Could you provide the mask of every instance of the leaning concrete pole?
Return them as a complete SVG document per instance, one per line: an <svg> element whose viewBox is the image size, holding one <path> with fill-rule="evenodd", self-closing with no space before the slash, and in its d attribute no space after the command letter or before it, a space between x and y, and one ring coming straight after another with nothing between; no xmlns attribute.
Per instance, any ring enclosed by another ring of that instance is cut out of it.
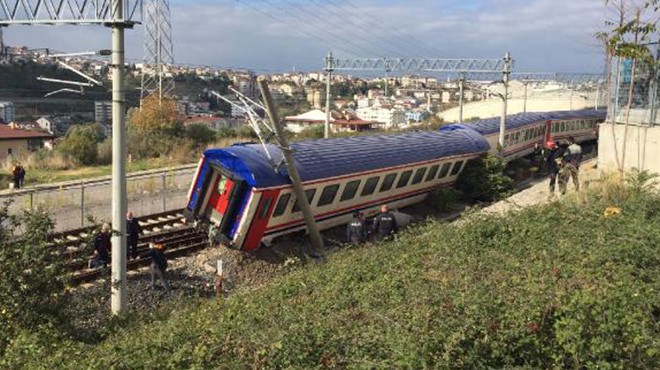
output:
<svg viewBox="0 0 660 370"><path fill-rule="evenodd" d="M504 88L502 99L503 101L503 106L502 114L500 122L500 126L498 142L498 153L503 157L504 147L504 142L506 122L507 110L508 86L509 76L511 72L511 60L510 53L506 52L504 59L503 80L502 80Z"/></svg>
<svg viewBox="0 0 660 370"><path fill-rule="evenodd" d="M465 76L461 75L461 76L459 80L459 123L463 124L463 120L464 100L464 92Z"/></svg>
<svg viewBox="0 0 660 370"><path fill-rule="evenodd" d="M331 95L331 81L333 69L333 57L331 51L326 58L326 69L325 67L326 75L326 113L324 129L324 138L329 138L330 132L330 115L331 117L330 109L331 103L330 105Z"/></svg>
<svg viewBox="0 0 660 370"><path fill-rule="evenodd" d="M111 263L112 270L111 275L111 310L114 315L122 314L126 309L126 227L125 216L127 209L125 157L126 157L125 122L124 64L125 60L125 44L124 29L126 25L124 21L123 5L121 0L112 0L113 13L112 32L112 152L112 225L113 229Z"/></svg>
<svg viewBox="0 0 660 370"><path fill-rule="evenodd" d="M315 219L308 201L305 194L299 174L292 155L292 151L288 143L285 133L280 124L276 109L266 81L262 76L258 80L259 89L264 99L265 105L269 119L275 131L276 137L280 145L284 158L286 167L293 186L294 193L303 214L306 225L313 245L312 256L317 258L324 249L322 238L315 222Z"/></svg>

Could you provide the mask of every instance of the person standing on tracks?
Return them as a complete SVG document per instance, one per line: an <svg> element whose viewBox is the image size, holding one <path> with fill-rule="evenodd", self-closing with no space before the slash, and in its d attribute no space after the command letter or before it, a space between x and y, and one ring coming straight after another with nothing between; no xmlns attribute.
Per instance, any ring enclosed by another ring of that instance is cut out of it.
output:
<svg viewBox="0 0 660 370"><path fill-rule="evenodd" d="M149 244L149 249L146 253L142 255L142 258L151 258L151 288L155 290L155 284L156 276L160 280L167 293L171 295L171 290L169 285L166 279L166 272L168 265L166 257L164 253L164 244L161 242L155 242Z"/></svg>
<svg viewBox="0 0 660 370"><path fill-rule="evenodd" d="M96 236L94 240L94 253L89 262L88 265L89 268L96 268L102 265L106 269L110 260L109 252L111 247L111 228L108 223L104 223L101 228L100 232Z"/></svg>
<svg viewBox="0 0 660 370"><path fill-rule="evenodd" d="M541 155L544 162L547 167L547 169L550 179L549 188L550 196L554 195L555 190L555 186L560 170L558 161L559 162L561 151L557 144L554 140L550 140L545 143L544 149L537 144L536 151L540 150Z"/></svg>
<svg viewBox="0 0 660 370"><path fill-rule="evenodd" d="M135 259L138 257L138 251L139 237L142 233L142 229L137 219L133 217L133 212L129 211L126 216L127 228L127 241L128 251L130 258Z"/></svg>
<svg viewBox="0 0 660 370"><path fill-rule="evenodd" d="M393 213L389 209L387 205L383 204L381 207L381 213L376 216L373 221L373 232L377 241L382 240L392 235L398 231L398 225L395 217Z"/></svg>
<svg viewBox="0 0 660 370"><path fill-rule="evenodd" d="M559 181L560 191L563 196L566 193L569 177L572 178L576 191L580 191L579 180L579 165L583 158L582 149L580 145L576 143L575 139L572 136L568 138L568 147L562 157L562 164L563 168Z"/></svg>
<svg viewBox="0 0 660 370"><path fill-rule="evenodd" d="M353 218L347 226L347 243L354 245L360 244L366 241L366 227L364 222L362 213L356 210L353 214Z"/></svg>

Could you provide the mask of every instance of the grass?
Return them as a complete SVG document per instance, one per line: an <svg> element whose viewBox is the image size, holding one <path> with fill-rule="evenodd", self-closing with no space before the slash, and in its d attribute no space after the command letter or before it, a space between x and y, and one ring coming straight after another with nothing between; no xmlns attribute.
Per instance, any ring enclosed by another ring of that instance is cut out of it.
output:
<svg viewBox="0 0 660 370"><path fill-rule="evenodd" d="M588 368L625 369L660 368L660 195L613 186L607 193L592 191L575 199L527 209L501 217L472 215L467 222L449 225L432 222L410 228L391 241L374 246L345 249L330 256L324 265L306 265L256 291L241 290L225 301L203 301L178 306L167 314L148 313L130 317L99 343L86 344L42 335L24 335L8 351L4 365L11 367L71 368L83 364L91 368L194 368L288 368L299 369L326 368L445 368L449 369L512 368Z"/></svg>

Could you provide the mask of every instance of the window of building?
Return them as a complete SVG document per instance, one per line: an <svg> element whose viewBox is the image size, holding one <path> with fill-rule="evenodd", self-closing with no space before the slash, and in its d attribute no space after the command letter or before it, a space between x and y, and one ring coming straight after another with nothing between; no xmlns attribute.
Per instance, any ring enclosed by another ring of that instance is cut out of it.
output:
<svg viewBox="0 0 660 370"><path fill-rule="evenodd" d="M427 176L426 179L427 182L432 180L436 178L435 177L438 171L439 167L440 166L436 164L431 167Z"/></svg>
<svg viewBox="0 0 660 370"><path fill-rule="evenodd" d="M382 184L380 188L380 192L382 192L387 191L391 189L395 179L397 175L397 173L392 173L385 176Z"/></svg>
<svg viewBox="0 0 660 370"><path fill-rule="evenodd" d="M360 180L349 181L345 186L344 189L340 198L340 201L344 201L349 200L354 198L357 191L361 182Z"/></svg>
<svg viewBox="0 0 660 370"><path fill-rule="evenodd" d="M451 176L454 176L458 174L459 173L464 162L462 161L458 161L460 162L456 162L451 172Z"/></svg>
<svg viewBox="0 0 660 370"><path fill-rule="evenodd" d="M378 176L374 177L368 178L361 193L361 196L367 196L372 194L375 190L380 179L380 178L381 177Z"/></svg>
<svg viewBox="0 0 660 370"><path fill-rule="evenodd" d="M338 183L334 185L329 185L324 188L318 201L317 206L324 206L333 202L337 193L339 187Z"/></svg>
<svg viewBox="0 0 660 370"><path fill-rule="evenodd" d="M305 191L305 195L309 204L312 204L312 201L314 197L316 190L317 189L308 189L306 190ZM292 208L292 212L296 212L300 211L300 206L298 201L297 198Z"/></svg>
<svg viewBox="0 0 660 370"><path fill-rule="evenodd" d="M262 219L266 218L268 211L272 201L272 197L268 197L261 200L261 205L260 209L258 213L258 219Z"/></svg>
<svg viewBox="0 0 660 370"><path fill-rule="evenodd" d="M407 185L409 181L413 171L412 170L408 170L408 171L403 172L400 177L396 187L399 188L401 188Z"/></svg>
<svg viewBox="0 0 660 370"><path fill-rule="evenodd" d="M8 155L12 155L13 151L13 150L12 148L8 148L7 151L7 153Z"/></svg>
<svg viewBox="0 0 660 370"><path fill-rule="evenodd" d="M276 205L273 215L273 217L277 217L282 215L285 211L291 197L291 193L287 193L281 195Z"/></svg>
<svg viewBox="0 0 660 370"><path fill-rule="evenodd" d="M425 173L426 175L427 168L425 167L421 167L423 168L419 168L415 173L415 176L413 177L412 184L413 185L420 183L424 177Z"/></svg>
<svg viewBox="0 0 660 370"><path fill-rule="evenodd" d="M447 176L451 167L452 163L450 162L444 164L440 172L439 178L443 178Z"/></svg>

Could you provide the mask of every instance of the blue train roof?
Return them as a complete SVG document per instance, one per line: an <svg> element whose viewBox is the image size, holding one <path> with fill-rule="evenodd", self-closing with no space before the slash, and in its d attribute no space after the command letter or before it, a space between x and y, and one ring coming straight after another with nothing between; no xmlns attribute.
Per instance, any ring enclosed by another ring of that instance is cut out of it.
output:
<svg viewBox="0 0 660 370"><path fill-rule="evenodd" d="M562 111L544 112L534 112L520 113L507 116L506 129L514 129L543 121L552 120L583 119L581 118L600 118L604 119L606 115L606 110L583 109L585 110ZM484 135L492 134L499 131L500 117L491 118L478 120L466 123L467 126L472 128Z"/></svg>
<svg viewBox="0 0 660 370"><path fill-rule="evenodd" d="M396 166L450 156L484 152L489 149L489 145L483 136L474 130L464 126L442 131L423 131L401 134L362 136L304 141L292 144L296 164L302 180L309 181ZM228 148L207 150L204 154L208 161L217 164L246 180L249 185L259 188L282 185L290 183L284 164L276 172L266 157L263 145L251 143L249 144L236 144ZM280 149L273 145L266 145L275 164L280 163L282 156Z"/></svg>

